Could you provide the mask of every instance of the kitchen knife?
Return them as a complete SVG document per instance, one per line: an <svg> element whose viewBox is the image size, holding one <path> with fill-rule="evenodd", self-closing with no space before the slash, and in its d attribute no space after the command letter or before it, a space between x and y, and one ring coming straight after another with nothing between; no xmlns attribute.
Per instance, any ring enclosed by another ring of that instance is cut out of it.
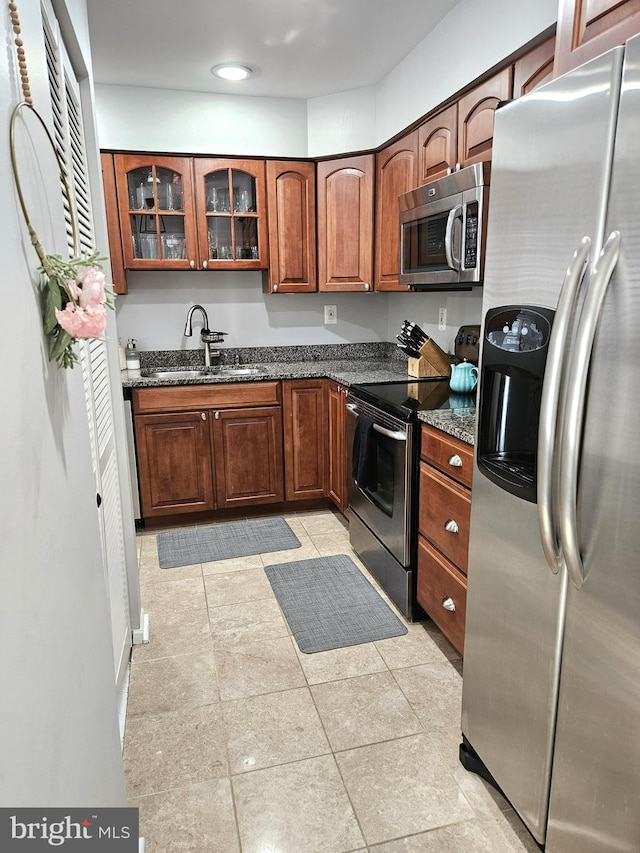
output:
<svg viewBox="0 0 640 853"><path fill-rule="evenodd" d="M408 346L398 343L396 346L408 356L412 358L420 358L420 352L410 346Z"/></svg>

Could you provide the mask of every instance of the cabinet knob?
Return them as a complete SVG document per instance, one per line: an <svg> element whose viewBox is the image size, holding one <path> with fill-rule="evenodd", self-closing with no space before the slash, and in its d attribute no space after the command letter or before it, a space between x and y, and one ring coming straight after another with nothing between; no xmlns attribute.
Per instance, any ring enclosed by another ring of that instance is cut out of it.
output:
<svg viewBox="0 0 640 853"><path fill-rule="evenodd" d="M447 463L453 467L462 467L463 463L461 457L457 454L453 454L449 459Z"/></svg>
<svg viewBox="0 0 640 853"><path fill-rule="evenodd" d="M456 607L455 603L451 597L447 597L442 600L442 607L447 610L451 612L456 612Z"/></svg>
<svg viewBox="0 0 640 853"><path fill-rule="evenodd" d="M457 523L454 519L450 519L445 522L444 527L446 531L455 534L459 533L459 528Z"/></svg>
<svg viewBox="0 0 640 853"><path fill-rule="evenodd" d="M195 269L196 268L196 264L194 260L192 258L189 262L189 265L191 269Z"/></svg>
<svg viewBox="0 0 640 853"><path fill-rule="evenodd" d="M365 291L369 291L370 287L369 283L364 283L364 289Z"/></svg>
<svg viewBox="0 0 640 853"><path fill-rule="evenodd" d="M220 413L219 411L215 411L214 417L217 421L218 420L220 419Z"/></svg>
<svg viewBox="0 0 640 853"><path fill-rule="evenodd" d="M278 292L278 286L277 284L273 286L273 292Z"/></svg>
<svg viewBox="0 0 640 853"><path fill-rule="evenodd" d="M205 259L202 264L202 268L206 270L208 267L208 263Z"/></svg>
<svg viewBox="0 0 640 853"><path fill-rule="evenodd" d="M201 419L204 421L208 420L207 419L206 412L201 412Z"/></svg>

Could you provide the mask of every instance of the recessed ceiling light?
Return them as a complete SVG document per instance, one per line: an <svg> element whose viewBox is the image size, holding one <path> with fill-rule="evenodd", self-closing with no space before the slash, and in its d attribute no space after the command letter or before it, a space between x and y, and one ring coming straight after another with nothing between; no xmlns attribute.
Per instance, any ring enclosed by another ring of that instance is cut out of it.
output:
<svg viewBox="0 0 640 853"><path fill-rule="evenodd" d="M214 66L211 70L212 73L217 76L227 80L243 80L252 75L252 69L246 66L232 63L225 63Z"/></svg>

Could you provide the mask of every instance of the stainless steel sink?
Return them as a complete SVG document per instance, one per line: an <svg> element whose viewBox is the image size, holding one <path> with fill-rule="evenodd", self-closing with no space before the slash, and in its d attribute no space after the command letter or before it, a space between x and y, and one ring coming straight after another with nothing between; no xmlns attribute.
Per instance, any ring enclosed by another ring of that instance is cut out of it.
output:
<svg viewBox="0 0 640 853"><path fill-rule="evenodd" d="M238 376L259 374L264 371L258 367L223 367L225 366L216 368L213 372L216 374L228 376Z"/></svg>
<svg viewBox="0 0 640 853"><path fill-rule="evenodd" d="M143 378L163 380L176 380L219 376L223 377L257 375L264 372L262 368L254 366L217 366L207 369L192 369L160 370L142 374Z"/></svg>
<svg viewBox="0 0 640 853"><path fill-rule="evenodd" d="M174 380L194 378L199 378L207 376L215 375L213 371L198 369L186 369L184 370L164 370L156 371L144 374L142 378L166 380Z"/></svg>

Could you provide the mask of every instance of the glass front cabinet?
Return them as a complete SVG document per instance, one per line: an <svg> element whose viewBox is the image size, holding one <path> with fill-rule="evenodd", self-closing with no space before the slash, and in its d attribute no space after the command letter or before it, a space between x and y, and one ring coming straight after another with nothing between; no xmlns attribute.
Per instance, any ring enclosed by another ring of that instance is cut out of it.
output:
<svg viewBox="0 0 640 853"><path fill-rule="evenodd" d="M114 159L125 269L195 269L197 264L197 239L190 158L166 157L152 157L141 155L116 155Z"/></svg>
<svg viewBox="0 0 640 853"><path fill-rule="evenodd" d="M203 159L195 158L194 163L195 197L200 268L212 270L219 269L263 269L268 267L268 250L266 220L265 175L264 161L225 159Z"/></svg>
<svg viewBox="0 0 640 853"><path fill-rule="evenodd" d="M125 269L198 269L203 270L262 269L268 266L264 161L168 157L151 157L147 155L115 155L114 160Z"/></svg>

